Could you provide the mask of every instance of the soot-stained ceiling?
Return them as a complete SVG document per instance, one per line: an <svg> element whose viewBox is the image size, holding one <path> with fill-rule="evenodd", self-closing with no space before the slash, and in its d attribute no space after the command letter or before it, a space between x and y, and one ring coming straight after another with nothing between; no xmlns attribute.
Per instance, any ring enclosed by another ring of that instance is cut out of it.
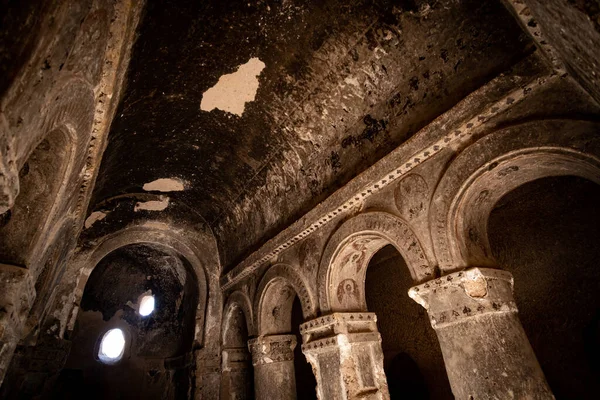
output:
<svg viewBox="0 0 600 400"><path fill-rule="evenodd" d="M123 99L113 123L89 212L100 210L113 199L140 196L145 185L158 179L170 179L184 188L167 192L146 210L182 219L194 212L208 222L217 239L224 268L229 269L261 244L470 93L532 51L532 45L500 1L457 0L373 0L191 1L148 1L132 56Z"/></svg>

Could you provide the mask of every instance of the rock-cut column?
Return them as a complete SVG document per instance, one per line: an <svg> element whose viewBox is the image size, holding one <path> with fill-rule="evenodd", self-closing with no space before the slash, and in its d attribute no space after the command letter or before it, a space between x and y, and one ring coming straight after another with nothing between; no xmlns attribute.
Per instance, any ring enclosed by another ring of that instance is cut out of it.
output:
<svg viewBox="0 0 600 400"><path fill-rule="evenodd" d="M554 399L518 317L518 312L513 295L513 279L511 274L505 271L483 268L473 268L468 270L447 275L410 289L408 295L428 310L432 327L436 330L452 390L457 400L515 399Z"/></svg>
<svg viewBox="0 0 600 400"><path fill-rule="evenodd" d="M255 395L256 399L275 400L283 400L296 399L296 389L294 363L294 349L297 343L296 335L271 335L269 336L262 336L252 339L248 342L250 351L252 355L252 363L254 370L254 377Z"/></svg>
<svg viewBox="0 0 600 400"><path fill-rule="evenodd" d="M388 387L383 367L383 354L381 344L381 337L377 329L375 313L335 313L312 320L301 325L300 329L303 339L302 351L311 364L317 380L317 393L320 400L362 399L375 400L389 399Z"/></svg>
<svg viewBox="0 0 600 400"><path fill-rule="evenodd" d="M221 399L234 399L239 400L252 399L254 396L252 389L251 379L253 379L252 375L250 355L247 348L227 348L222 351L222 359Z"/></svg>

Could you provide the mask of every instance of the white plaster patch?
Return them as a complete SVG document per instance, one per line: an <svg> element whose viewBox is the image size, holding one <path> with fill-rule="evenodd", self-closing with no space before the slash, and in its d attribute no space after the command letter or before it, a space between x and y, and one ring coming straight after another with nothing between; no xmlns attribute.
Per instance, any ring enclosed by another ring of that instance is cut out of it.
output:
<svg viewBox="0 0 600 400"><path fill-rule="evenodd" d="M239 66L235 73L222 75L216 85L209 89L203 94L200 109L204 111L211 111L215 109L219 109L242 117L246 103L254 101L259 85L258 77L266 65L259 58L251 58L248 62Z"/></svg>
<svg viewBox="0 0 600 400"><path fill-rule="evenodd" d="M345 82L348 84L352 85L356 87L360 87L360 85L358 79L355 77L349 78L351 77L347 77L346 79L345 77Z"/></svg>
<svg viewBox="0 0 600 400"><path fill-rule="evenodd" d="M85 229L89 229L94 223L103 219L107 216L107 214L103 212L99 211L95 211L90 214L90 216L85 220L84 227Z"/></svg>
<svg viewBox="0 0 600 400"><path fill-rule="evenodd" d="M175 178L161 178L148 183L143 185L143 190L148 191L170 192L177 191L183 191L185 188L184 183L182 180Z"/></svg>
<svg viewBox="0 0 600 400"><path fill-rule="evenodd" d="M163 211L168 207L169 203L169 197L165 197L160 200L154 200L143 202L138 202L134 207L134 213L141 210L152 211Z"/></svg>

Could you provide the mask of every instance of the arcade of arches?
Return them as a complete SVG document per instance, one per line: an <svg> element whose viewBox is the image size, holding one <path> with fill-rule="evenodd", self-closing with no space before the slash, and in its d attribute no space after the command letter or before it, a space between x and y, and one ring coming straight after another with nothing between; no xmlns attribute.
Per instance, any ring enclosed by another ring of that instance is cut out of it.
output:
<svg viewBox="0 0 600 400"><path fill-rule="evenodd" d="M600 3L596 0L260 0L254 1L30 0L0 2L0 399L318 399L322 400L449 399L596 399L600 390L600 85Z"/></svg>

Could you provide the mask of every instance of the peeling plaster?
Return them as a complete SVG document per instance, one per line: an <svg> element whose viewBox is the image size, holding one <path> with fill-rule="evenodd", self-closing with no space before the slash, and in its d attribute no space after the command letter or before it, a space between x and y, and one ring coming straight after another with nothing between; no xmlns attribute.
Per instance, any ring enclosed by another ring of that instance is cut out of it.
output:
<svg viewBox="0 0 600 400"><path fill-rule="evenodd" d="M104 212L99 211L95 211L90 214L90 215L85 221L84 225L85 229L89 229L92 226L98 221L99 221L103 219L108 215Z"/></svg>
<svg viewBox="0 0 600 400"><path fill-rule="evenodd" d="M165 197L160 200L154 200L143 202L137 202L134 208L134 213L141 210L152 211L163 211L168 207L169 203L169 198Z"/></svg>
<svg viewBox="0 0 600 400"><path fill-rule="evenodd" d="M160 178L148 183L143 185L143 190L148 191L173 192L171 191L182 191L185 189L184 182L179 179L175 178Z"/></svg>
<svg viewBox="0 0 600 400"><path fill-rule="evenodd" d="M246 103L254 101L259 85L258 77L265 66L264 62L257 58L251 58L248 62L239 66L236 72L224 75L220 78L216 85L206 91L203 95L200 107L202 111L211 111L216 108L242 117Z"/></svg>

